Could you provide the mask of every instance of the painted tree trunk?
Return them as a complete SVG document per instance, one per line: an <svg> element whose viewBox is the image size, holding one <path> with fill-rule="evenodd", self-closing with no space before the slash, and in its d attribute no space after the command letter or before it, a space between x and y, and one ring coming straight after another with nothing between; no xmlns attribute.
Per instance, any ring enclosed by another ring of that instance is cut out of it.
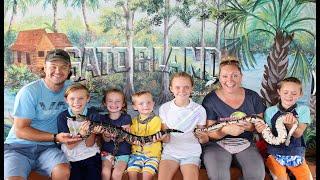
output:
<svg viewBox="0 0 320 180"><path fill-rule="evenodd" d="M86 32L90 33L91 31L89 27L86 15L86 10L87 12L86 5L86 1L85 0L81 0L82 11L84 23L86 28Z"/></svg>
<svg viewBox="0 0 320 180"><path fill-rule="evenodd" d="M170 16L168 12L165 13L164 24L164 37L163 52L163 56L162 65L165 65L164 69L163 67L162 75L161 90L158 102L160 104L164 103L170 100L169 81L169 71L168 73L169 67L168 68L169 63L166 61L168 61L169 47L169 20ZM170 7L169 6L169 0L166 0L165 3L165 8L167 11Z"/></svg>
<svg viewBox="0 0 320 180"><path fill-rule="evenodd" d="M310 111L312 120L316 122L316 95L311 95L310 100L310 105L309 103L310 109ZM314 124L316 124L315 122Z"/></svg>
<svg viewBox="0 0 320 180"><path fill-rule="evenodd" d="M286 74L287 74L288 62L288 56L289 46L292 41L293 37L293 34L290 35L278 30L274 39L274 43L272 49L267 58L267 65L264 65L264 72L262 82L262 88L260 92L265 101L266 101L267 105L274 105L278 102L279 98L277 91L279 81L280 81L285 78Z"/></svg>
<svg viewBox="0 0 320 180"><path fill-rule="evenodd" d="M52 2L53 14L54 15L52 27L53 32L56 32L54 33L58 32L57 27L57 0L53 0Z"/></svg>
<svg viewBox="0 0 320 180"><path fill-rule="evenodd" d="M133 19L134 19L133 15L133 11L129 9L131 8L129 6L127 3L127 7L123 8L125 10L126 28L126 33L127 49L126 68L130 69L125 73L125 81L126 83L124 87L124 93L127 99L131 99L132 94L134 93L133 80L133 72L134 68L133 59L133 38L134 34L133 29Z"/></svg>
<svg viewBox="0 0 320 180"><path fill-rule="evenodd" d="M9 24L8 31L9 33L12 29L12 25L15 19L15 17L17 13L17 1L15 0L13 2L12 13Z"/></svg>
<svg viewBox="0 0 320 180"><path fill-rule="evenodd" d="M312 70L312 77L311 81L312 79L311 86L311 95L310 99L309 104L311 116L312 120L316 122L316 70ZM316 124L315 122L314 124Z"/></svg>
<svg viewBox="0 0 320 180"><path fill-rule="evenodd" d="M219 51L220 49L220 41L221 37L220 32L220 22L221 24L219 17L217 17L216 22L216 28L215 39L214 43L215 41L215 46ZM216 0L217 8L216 6L218 13L220 10L220 0Z"/></svg>
<svg viewBox="0 0 320 180"><path fill-rule="evenodd" d="M205 40L204 36L206 35L204 35L205 29L205 20L203 16L202 20L201 31L201 46L200 55L201 67L203 71L199 71L204 73L200 73L200 77L201 79L205 79L205 50L204 52L205 44Z"/></svg>

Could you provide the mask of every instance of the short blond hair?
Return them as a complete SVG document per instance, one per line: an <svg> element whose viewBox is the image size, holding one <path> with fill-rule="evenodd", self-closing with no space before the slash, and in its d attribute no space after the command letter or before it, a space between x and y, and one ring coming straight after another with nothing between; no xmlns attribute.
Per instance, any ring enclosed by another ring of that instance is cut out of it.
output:
<svg viewBox="0 0 320 180"><path fill-rule="evenodd" d="M69 94L77 90L85 90L87 93L88 98L90 95L88 88L84 85L79 83L75 83L71 85L65 90L64 97L67 98Z"/></svg>
<svg viewBox="0 0 320 180"><path fill-rule="evenodd" d="M284 84L288 82L294 83L300 86L300 93L302 93L302 84L300 80L298 78L294 77L287 77L285 78L279 82L278 86L278 90L279 88L280 90L283 85Z"/></svg>
<svg viewBox="0 0 320 180"><path fill-rule="evenodd" d="M132 96L132 103L135 104L136 100L140 97L144 95L149 95L153 101L153 97L150 91L139 91L141 92L134 93Z"/></svg>

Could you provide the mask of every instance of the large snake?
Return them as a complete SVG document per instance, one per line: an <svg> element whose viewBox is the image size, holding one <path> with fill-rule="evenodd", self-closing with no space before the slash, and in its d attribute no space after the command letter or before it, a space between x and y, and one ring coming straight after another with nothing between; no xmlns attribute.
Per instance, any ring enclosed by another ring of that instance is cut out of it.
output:
<svg viewBox="0 0 320 180"><path fill-rule="evenodd" d="M147 136L141 136L135 135L122 129L121 127L118 127L110 123L104 122L100 122L90 121L89 119L90 125L86 135L82 135L82 138L86 138L89 137L95 127L100 126L104 129L102 130L111 134L117 138L115 139L122 139L130 143L139 142L142 144L150 143L154 141L154 139L157 139L166 134L173 133L173 132L178 133L182 133L184 132L176 129L169 129L161 130L158 132L154 134ZM85 121L89 120L84 116L82 115L81 115L70 117L73 119L82 122L80 121Z"/></svg>
<svg viewBox="0 0 320 180"><path fill-rule="evenodd" d="M290 144L290 139L292 135L297 128L298 127L298 123L293 124L293 125L288 134L285 126L283 122L285 116L283 115L282 115L277 118L275 126L278 134L277 136L274 136L272 132L270 127L264 122L263 118L256 115L252 115L250 116L246 116L242 118L234 120L227 121L215 124L212 125L206 128L196 128L194 131L196 132L207 131L209 132L218 130L227 125L240 123L247 122L255 124L258 122L260 122L266 125L266 126L261 133L266 142L273 145L280 145L280 144L285 142L286 147Z"/></svg>

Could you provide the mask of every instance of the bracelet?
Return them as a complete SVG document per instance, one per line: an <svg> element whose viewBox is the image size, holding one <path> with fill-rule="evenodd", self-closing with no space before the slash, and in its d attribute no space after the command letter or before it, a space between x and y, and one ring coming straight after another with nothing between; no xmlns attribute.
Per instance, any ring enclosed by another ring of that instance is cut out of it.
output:
<svg viewBox="0 0 320 180"><path fill-rule="evenodd" d="M57 136L56 132L54 135L53 133L53 142L56 144L58 144L56 136Z"/></svg>

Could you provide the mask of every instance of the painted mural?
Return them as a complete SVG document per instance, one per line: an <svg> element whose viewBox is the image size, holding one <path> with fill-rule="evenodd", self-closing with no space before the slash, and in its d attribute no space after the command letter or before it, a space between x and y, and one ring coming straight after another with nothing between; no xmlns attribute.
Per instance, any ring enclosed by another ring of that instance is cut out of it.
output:
<svg viewBox="0 0 320 180"><path fill-rule="evenodd" d="M92 98L89 104L104 112L101 103L103 89L114 87L122 89L130 101L132 93L143 90L150 90L154 96L158 106L172 98L169 88L169 80L172 73L181 71L185 71L192 75L195 81L195 87L192 95L194 100L200 104L205 95L218 86L216 79L219 63L222 58L235 57L240 60L244 75L243 86L258 92L268 105L274 105L277 101L276 87L278 82L287 76L294 76L303 81L304 95L299 102L309 105L312 113L313 122L305 132L306 139L310 154L315 156L316 93L315 76L316 72L315 39L316 0L105 0L45 0L41 1L29 0L4 0L4 80L5 84L4 97L4 138L12 124L11 115L15 94L25 84L41 76L45 56L48 51L55 48L61 48L67 50L72 57L72 80L82 82L90 88ZM129 106L129 113L135 116L135 112Z"/></svg>

